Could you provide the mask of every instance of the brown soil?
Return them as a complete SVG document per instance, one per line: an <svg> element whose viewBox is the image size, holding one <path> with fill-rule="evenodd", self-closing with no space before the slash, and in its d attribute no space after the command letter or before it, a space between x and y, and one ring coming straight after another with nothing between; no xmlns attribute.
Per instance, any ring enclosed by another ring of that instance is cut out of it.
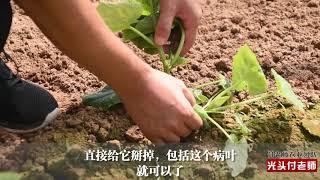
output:
<svg viewBox="0 0 320 180"><path fill-rule="evenodd" d="M190 63L179 68L173 73L175 77L182 79L189 86L217 79L219 73L230 75L232 57L241 45L248 43L256 53L266 73L270 78L269 69L273 68L290 81L298 95L303 98L306 103L319 99L320 91L320 2L316 0L211 0L202 0L204 14L197 41L188 55ZM52 44L41 32L32 21L22 10L15 6L14 19L10 37L5 48L16 62L17 66L12 62L7 63L23 78L37 83L52 93L58 101L63 113L52 125L36 133L23 135L17 135L0 131L0 170L21 170L29 158L34 164L38 159L21 152L19 147L26 142L38 144L60 142L64 139L79 144L88 144L117 140L122 143L131 142L146 142L139 132L131 132L136 129L123 108L119 106L112 111L104 111L81 105L81 96L101 89L105 84L87 70L80 67L57 49ZM149 56L134 48L141 58L145 60L154 68L160 68L161 64L156 57ZM305 137L294 121L294 127L285 129L293 133L293 141L299 141ZM257 134L257 140L266 139ZM283 129L275 125L281 134ZM279 142L288 142L286 139Z"/></svg>

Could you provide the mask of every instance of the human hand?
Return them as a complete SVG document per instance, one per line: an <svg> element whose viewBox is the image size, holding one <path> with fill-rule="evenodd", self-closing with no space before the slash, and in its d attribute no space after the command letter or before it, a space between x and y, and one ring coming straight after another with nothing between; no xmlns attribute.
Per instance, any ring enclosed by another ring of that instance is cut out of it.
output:
<svg viewBox="0 0 320 180"><path fill-rule="evenodd" d="M144 134L148 139L157 144L170 143L175 143L180 142L180 138L188 136L193 130L198 130L202 125L202 119L197 115L193 109L193 105L195 104L195 100L193 96L184 84L183 82L162 72L155 70L153 70L145 76L142 84L138 88L134 88L133 92L131 91L129 97L123 96L123 100L127 110L135 122L137 123Z"/></svg>
<svg viewBox="0 0 320 180"><path fill-rule="evenodd" d="M192 46L195 41L197 32L198 25L199 25L202 14L202 11L199 0L160 0L160 15L156 30L155 41L157 44L162 46L166 44L169 38L171 31L173 22L175 17L178 17L182 22L185 29L186 34L186 38L184 47L182 51L182 55L186 54Z"/></svg>

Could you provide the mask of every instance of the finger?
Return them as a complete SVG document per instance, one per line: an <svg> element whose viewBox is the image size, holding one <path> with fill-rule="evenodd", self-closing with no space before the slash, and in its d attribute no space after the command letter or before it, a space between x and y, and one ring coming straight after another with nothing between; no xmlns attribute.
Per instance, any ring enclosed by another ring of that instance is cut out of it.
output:
<svg viewBox="0 0 320 180"><path fill-rule="evenodd" d="M166 143L179 143L180 141L180 137L177 135L171 132L167 132L163 138Z"/></svg>
<svg viewBox="0 0 320 180"><path fill-rule="evenodd" d="M181 53L183 55L185 55L190 49L193 45L196 39L197 32L201 17L201 13L193 13L196 15L192 16L194 18L187 17L189 18L181 17L183 24L183 25L185 29L186 37L184 47Z"/></svg>
<svg viewBox="0 0 320 180"><path fill-rule="evenodd" d="M161 145L165 144L165 141L163 139L159 138L153 138L155 139L150 139L151 142L157 145Z"/></svg>
<svg viewBox="0 0 320 180"><path fill-rule="evenodd" d="M187 125L184 124L180 126L179 127L174 129L175 134L176 134L180 137L186 137L192 132L192 128L191 130Z"/></svg>
<svg viewBox="0 0 320 180"><path fill-rule="evenodd" d="M172 26L175 16L176 7L169 5L172 3L169 3L163 0L164 1L160 1L160 15L156 29L155 38L155 40L156 44L161 45L161 46L167 43L168 40L170 35Z"/></svg>
<svg viewBox="0 0 320 180"><path fill-rule="evenodd" d="M193 108L194 105L196 105L196 99L195 98L188 88L183 88L183 92L185 96Z"/></svg>
<svg viewBox="0 0 320 180"><path fill-rule="evenodd" d="M186 118L185 122L188 127L192 130L196 130L200 129L203 125L203 122L199 115L192 109L194 108L191 108L189 117L187 118Z"/></svg>

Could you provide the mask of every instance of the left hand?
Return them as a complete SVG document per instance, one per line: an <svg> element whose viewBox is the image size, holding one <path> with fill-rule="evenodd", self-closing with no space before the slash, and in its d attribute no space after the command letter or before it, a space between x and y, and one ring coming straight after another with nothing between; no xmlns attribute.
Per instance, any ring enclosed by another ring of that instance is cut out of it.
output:
<svg viewBox="0 0 320 180"><path fill-rule="evenodd" d="M175 17L178 17L182 22L185 29L186 34L186 38L184 47L182 51L182 55L186 54L195 42L197 31L200 21L202 15L202 11L199 0L160 0L160 15L156 30L155 40L156 44L160 45L162 46L166 44L169 38L171 31L173 22Z"/></svg>

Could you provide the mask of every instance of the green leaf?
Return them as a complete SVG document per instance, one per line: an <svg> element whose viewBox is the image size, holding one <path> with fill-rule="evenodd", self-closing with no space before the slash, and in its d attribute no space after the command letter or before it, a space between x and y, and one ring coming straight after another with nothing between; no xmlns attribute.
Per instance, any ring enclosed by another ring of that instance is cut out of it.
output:
<svg viewBox="0 0 320 180"><path fill-rule="evenodd" d="M144 17L144 18L138 21L134 28L138 30L142 33L146 35L146 34L150 34L155 32L155 27L153 26L152 17ZM139 35L134 32L130 30L126 30L122 32L125 40L131 40L135 39L139 37Z"/></svg>
<svg viewBox="0 0 320 180"><path fill-rule="evenodd" d="M139 2L135 0L119 0L115 2L110 1L100 2L97 8L97 12L98 11L100 15L108 26L113 32L117 32L122 31L126 29L132 24L137 22L138 18L142 16L145 12L143 11L145 10L142 4Z"/></svg>
<svg viewBox="0 0 320 180"><path fill-rule="evenodd" d="M233 159L227 159L226 162L228 166L232 170L231 174L234 178L235 177L237 176L246 169L247 163L249 146L246 139L244 138L238 141L237 135L231 134L231 139L228 139L226 143L225 148L224 150L229 152L233 151L236 153L234 161L231 160Z"/></svg>
<svg viewBox="0 0 320 180"><path fill-rule="evenodd" d="M191 92L195 98L197 102L197 104L203 104L207 102L208 102L209 99L205 96L203 94L202 90L196 89L190 89Z"/></svg>
<svg viewBox="0 0 320 180"><path fill-rule="evenodd" d="M149 16L151 15L153 11L152 7L150 3L150 0L136 0L139 2L143 5L143 9L142 14L144 16Z"/></svg>
<svg viewBox="0 0 320 180"><path fill-rule="evenodd" d="M302 111L304 111L304 107L305 107L301 100L295 94L290 84L281 76L273 69L272 68L272 73L275 79L278 91L277 91L279 95L287 99L287 101L294 105L296 108Z"/></svg>
<svg viewBox="0 0 320 180"><path fill-rule="evenodd" d="M252 95L256 95L267 92L268 83L264 74L261 67L258 62L255 55L249 47L248 45L244 45L239 49L238 53L234 56L233 61L232 80L232 84L236 86L235 90L239 91L248 90L249 94Z"/></svg>
<svg viewBox="0 0 320 180"><path fill-rule="evenodd" d="M150 44L142 38L140 37L132 40L131 40L137 47L147 53L152 55L158 53L158 49ZM152 39L153 39L152 35L150 35L149 38Z"/></svg>
<svg viewBox="0 0 320 180"><path fill-rule="evenodd" d="M84 96L82 99L83 99L83 104L87 106L91 106L99 108L108 109L116 105L121 104L121 100L119 96L113 91L111 87L108 86L96 93Z"/></svg>
<svg viewBox="0 0 320 180"><path fill-rule="evenodd" d="M171 67L174 68L180 65L183 65L188 63L188 59L187 59L183 57L179 57L181 56L177 57L176 61L172 63Z"/></svg>
<svg viewBox="0 0 320 180"><path fill-rule="evenodd" d="M20 180L22 177L22 175L14 172L0 172L0 179L3 180Z"/></svg>
<svg viewBox="0 0 320 180"><path fill-rule="evenodd" d="M231 97L227 95L225 96L221 96L223 97L218 96L213 99L206 109L206 110L210 111L209 110L220 107L226 103L230 98Z"/></svg>
<svg viewBox="0 0 320 180"><path fill-rule="evenodd" d="M251 132L251 130L244 124L240 115L239 114L235 114L235 119L237 123L238 123L240 127L240 131L244 136L248 136Z"/></svg>

